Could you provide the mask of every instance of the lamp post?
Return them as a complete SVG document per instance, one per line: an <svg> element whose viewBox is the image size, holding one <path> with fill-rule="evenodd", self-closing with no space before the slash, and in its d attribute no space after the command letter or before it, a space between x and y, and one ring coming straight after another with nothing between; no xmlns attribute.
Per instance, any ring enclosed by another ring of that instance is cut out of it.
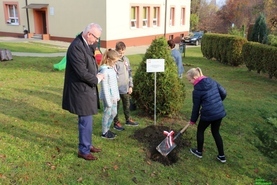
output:
<svg viewBox="0 0 277 185"><path fill-rule="evenodd" d="M27 24L28 33L29 32L30 32L29 18L28 12L28 8L26 8ZM28 0L25 0L25 3L27 7L28 5Z"/></svg>
<svg viewBox="0 0 277 185"><path fill-rule="evenodd" d="M166 31L167 17L167 0L165 0L165 12L164 25L164 37L166 37Z"/></svg>

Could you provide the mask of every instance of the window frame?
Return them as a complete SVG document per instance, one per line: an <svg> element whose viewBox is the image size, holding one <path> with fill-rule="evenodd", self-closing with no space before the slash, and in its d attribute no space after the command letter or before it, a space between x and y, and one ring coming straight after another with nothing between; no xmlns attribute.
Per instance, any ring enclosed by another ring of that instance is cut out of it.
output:
<svg viewBox="0 0 277 185"><path fill-rule="evenodd" d="M185 7L181 7L181 16L180 25L183 26L185 25L185 16L186 8Z"/></svg>
<svg viewBox="0 0 277 185"><path fill-rule="evenodd" d="M160 7L156 7L158 6L154 7L153 8L153 16L152 23L153 27L158 27L159 26L160 14Z"/></svg>
<svg viewBox="0 0 277 185"><path fill-rule="evenodd" d="M175 26L175 7L170 7L170 15L169 26Z"/></svg>
<svg viewBox="0 0 277 185"><path fill-rule="evenodd" d="M5 20L6 24L16 26L20 25L19 12L18 7L18 3L17 3L8 2L4 3L4 8Z"/></svg>
<svg viewBox="0 0 277 185"><path fill-rule="evenodd" d="M137 6L131 6L130 19L130 25L131 29L137 29L139 25L138 24L138 13L139 7Z"/></svg>
<svg viewBox="0 0 277 185"><path fill-rule="evenodd" d="M142 27L145 28L149 27L149 15L150 7L148 6L143 6L143 10L142 23Z"/></svg>

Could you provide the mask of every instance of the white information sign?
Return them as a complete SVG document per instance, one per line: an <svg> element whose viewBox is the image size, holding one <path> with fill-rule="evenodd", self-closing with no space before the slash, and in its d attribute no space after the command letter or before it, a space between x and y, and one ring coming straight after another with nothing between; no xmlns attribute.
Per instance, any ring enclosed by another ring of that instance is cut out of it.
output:
<svg viewBox="0 0 277 185"><path fill-rule="evenodd" d="M146 64L146 72L164 72L165 67L165 63L164 59L147 59Z"/></svg>
<svg viewBox="0 0 277 185"><path fill-rule="evenodd" d="M147 59L146 62L146 72L154 72L154 125L156 125L156 77L157 79L156 75L156 72L164 72L165 66L165 60L163 59Z"/></svg>

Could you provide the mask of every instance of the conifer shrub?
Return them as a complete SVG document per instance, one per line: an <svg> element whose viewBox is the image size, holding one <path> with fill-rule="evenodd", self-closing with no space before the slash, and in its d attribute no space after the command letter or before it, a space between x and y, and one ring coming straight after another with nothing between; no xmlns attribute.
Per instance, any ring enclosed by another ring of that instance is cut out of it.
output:
<svg viewBox="0 0 277 185"><path fill-rule="evenodd" d="M261 13L257 19L256 19L253 29L251 33L250 41L257 42L264 44L267 44L268 42L268 32L266 23L266 19L264 15L264 14Z"/></svg>
<svg viewBox="0 0 277 185"><path fill-rule="evenodd" d="M159 116L166 116L177 115L182 108L184 104L185 96L185 85L182 81L178 76L177 69L175 62L171 56L171 52L164 37L160 37L153 40L150 46L147 50L134 76L133 80L135 88L132 94L132 98L135 102L137 107L145 113L150 116L154 114L154 101L155 73L146 72L146 59L165 59L165 68L164 72L156 72L156 114Z"/></svg>

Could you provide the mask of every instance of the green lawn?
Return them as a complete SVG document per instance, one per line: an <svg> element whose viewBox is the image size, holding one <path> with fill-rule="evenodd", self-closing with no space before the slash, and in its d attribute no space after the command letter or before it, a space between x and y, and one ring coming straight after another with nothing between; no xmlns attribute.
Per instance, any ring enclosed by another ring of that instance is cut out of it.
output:
<svg viewBox="0 0 277 185"><path fill-rule="evenodd" d="M8 49L13 52L21 52L38 53L51 53L66 52L67 48L54 46L53 45L45 44L37 42L25 41L27 42L14 43L16 42L0 42L0 48L3 49Z"/></svg>
<svg viewBox="0 0 277 185"><path fill-rule="evenodd" d="M224 141L227 164L222 164L215 159L217 151L209 128L205 134L205 141L203 159L198 159L189 152L189 148L183 148L178 161L169 167L148 159L145 146L132 138L134 131L150 125L154 123L152 119L140 116L139 110L131 112L134 119L141 124L137 127L128 127L124 132L117 132L118 136L115 140L105 140L100 137L102 109L94 118L94 132L93 139L96 146L102 148L103 152L95 155L100 159L96 161L87 161L77 158L78 131L77 126L77 117L61 109L61 104L64 75L64 71L53 71L53 64L58 63L63 57L49 58L23 57L14 57L13 61L0 62L0 184L54 185L59 184L91 184L98 185L115 184L122 185L133 184L146 185L150 184L185 185L191 184L208 185L246 185L263 183L262 180L276 184L277 165L276 160L266 157L254 144L259 141L253 130L257 125L267 127L266 119L277 114L277 83L276 79L271 80L266 76L247 71L246 67L231 67L203 58L199 47L186 49L185 70L197 66L202 68L204 75L212 77L227 89L228 95L224 102L228 116L223 121L221 132ZM191 109L191 92L193 87L184 79L187 89L187 96L179 119L175 121L174 129L179 130L186 124L189 118ZM196 132L196 126L192 126L181 136L191 140L191 148L196 146L195 136ZM131 55L130 59L135 72L142 59L143 55ZM172 125L166 119L158 118L157 124ZM119 117L123 120L122 110Z"/></svg>

